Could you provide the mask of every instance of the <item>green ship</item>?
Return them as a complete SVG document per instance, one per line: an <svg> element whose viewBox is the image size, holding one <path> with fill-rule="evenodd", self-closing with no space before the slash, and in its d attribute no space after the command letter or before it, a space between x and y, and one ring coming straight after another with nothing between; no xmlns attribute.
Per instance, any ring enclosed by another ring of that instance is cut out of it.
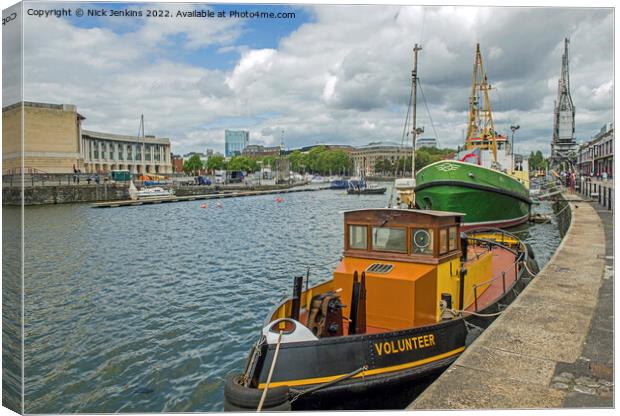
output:
<svg viewBox="0 0 620 416"><path fill-rule="evenodd" d="M488 96L489 85L482 61L479 44L477 45L474 68L474 76L470 101L468 132L464 147L455 160L443 160L427 166L417 173L414 202L418 208L444 211L459 212L466 214L463 220L465 229L481 226L508 228L528 221L532 202L529 197L529 179L527 163L523 159L519 164L515 163L512 147L505 135L499 135L494 129L490 103ZM519 127L510 126L514 133ZM479 103L485 103L482 108Z"/></svg>
<svg viewBox="0 0 620 416"><path fill-rule="evenodd" d="M443 160L427 166L416 175L415 201L418 206L423 209L458 212L465 213L463 228L468 229L480 226L487 226L503 228L511 227L526 222L529 217L531 203L528 190L518 179L499 171L470 163L453 160Z"/></svg>

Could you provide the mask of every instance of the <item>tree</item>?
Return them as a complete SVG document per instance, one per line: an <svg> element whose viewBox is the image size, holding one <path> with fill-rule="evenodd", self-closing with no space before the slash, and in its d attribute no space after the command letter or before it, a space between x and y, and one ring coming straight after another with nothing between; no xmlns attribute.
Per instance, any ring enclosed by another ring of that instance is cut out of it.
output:
<svg viewBox="0 0 620 416"><path fill-rule="evenodd" d="M208 158L206 165L206 167L211 173L215 170L220 170L224 168L225 166L224 160L224 156L219 155L215 155Z"/></svg>
<svg viewBox="0 0 620 416"><path fill-rule="evenodd" d="M253 172L258 169L258 165L256 160L243 156L236 156L230 159L228 164L227 169L232 170L239 170L247 172Z"/></svg>
<svg viewBox="0 0 620 416"><path fill-rule="evenodd" d="M199 155L195 154L188 159L188 160L184 161L183 166L183 171L187 174L192 174L197 175L202 167L203 169L203 164L201 159Z"/></svg>
<svg viewBox="0 0 620 416"><path fill-rule="evenodd" d="M528 159L529 165L530 170L535 170L546 169L547 163L541 151L540 150L535 153L532 151Z"/></svg>

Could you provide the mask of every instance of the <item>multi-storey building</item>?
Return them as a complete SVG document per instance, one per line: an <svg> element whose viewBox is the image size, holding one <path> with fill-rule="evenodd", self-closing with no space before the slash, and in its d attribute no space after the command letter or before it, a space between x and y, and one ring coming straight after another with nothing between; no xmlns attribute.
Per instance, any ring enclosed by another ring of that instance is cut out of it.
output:
<svg viewBox="0 0 620 416"><path fill-rule="evenodd" d="M3 162L3 174L19 173L23 171L27 173L73 173L74 168L83 170L83 144L81 140L81 122L86 118L79 114L75 105L65 104L53 104L30 102L19 102L2 108L3 122L3 138L2 142Z"/></svg>
<svg viewBox="0 0 620 416"><path fill-rule="evenodd" d="M249 132L241 130L239 131L229 130L225 130L225 156L229 157L241 155L243 150L249 143Z"/></svg>
<svg viewBox="0 0 620 416"><path fill-rule="evenodd" d="M142 138L131 136L83 130L82 135L84 166L86 173L104 173L114 170L128 170L133 174L167 174L172 173L172 165L170 153L170 140L166 138L158 138L149 134Z"/></svg>
<svg viewBox="0 0 620 416"><path fill-rule="evenodd" d="M75 105L67 104L53 104L29 102L21 102L3 108L3 173L17 173L21 171L22 162L25 173L73 173L75 168L85 173L104 173L114 170L128 170L132 173L168 174L172 172L169 139L146 136L142 140L138 137L82 130L82 122L86 118L79 114ZM24 126L22 132L21 123L22 113L24 117Z"/></svg>
<svg viewBox="0 0 620 416"><path fill-rule="evenodd" d="M612 178L613 172L614 144L614 122L605 124L597 134L587 143L581 146L578 153L578 170L581 175L589 176L602 177L604 172L608 178Z"/></svg>
<svg viewBox="0 0 620 416"><path fill-rule="evenodd" d="M252 157L278 156L281 154L281 146L267 147L260 145L248 145L243 149L242 154L243 156Z"/></svg>
<svg viewBox="0 0 620 416"><path fill-rule="evenodd" d="M378 160L387 160L394 166L400 158L406 157L410 157L412 153L412 147L403 147L397 143L387 142L374 142L364 146L355 148L351 153L354 164L354 172L371 176L375 174L375 165Z"/></svg>
<svg viewBox="0 0 620 416"><path fill-rule="evenodd" d="M416 149L419 149L423 147L432 148L436 148L437 146L437 142L436 138L425 137L421 137L416 139Z"/></svg>

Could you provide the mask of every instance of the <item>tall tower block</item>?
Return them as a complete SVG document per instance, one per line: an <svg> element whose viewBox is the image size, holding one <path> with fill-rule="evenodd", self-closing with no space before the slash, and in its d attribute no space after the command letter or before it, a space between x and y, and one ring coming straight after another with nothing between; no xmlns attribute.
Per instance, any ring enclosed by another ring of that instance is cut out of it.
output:
<svg viewBox="0 0 620 416"><path fill-rule="evenodd" d="M564 53L562 57L562 62L561 75L558 81L558 94L555 102L553 136L551 146L551 156L553 164L557 166L563 164L563 162L571 162L575 158L578 147L575 137L575 108L570 93L569 64L569 39L565 38L564 47Z"/></svg>

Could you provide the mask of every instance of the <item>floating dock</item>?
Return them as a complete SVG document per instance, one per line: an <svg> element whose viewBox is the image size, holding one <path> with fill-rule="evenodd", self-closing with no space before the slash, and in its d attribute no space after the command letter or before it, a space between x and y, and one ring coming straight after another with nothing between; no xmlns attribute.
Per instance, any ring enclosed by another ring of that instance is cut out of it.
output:
<svg viewBox="0 0 620 416"><path fill-rule="evenodd" d="M241 197L277 194L293 193L300 192L309 192L329 189L329 187L321 187L317 188L280 189L273 190L257 191L227 191L198 195L177 196L163 197L148 198L133 200L121 200L92 203L90 207L97 208L108 208L130 206L135 206L153 204L180 202L199 200L220 199L224 198Z"/></svg>

